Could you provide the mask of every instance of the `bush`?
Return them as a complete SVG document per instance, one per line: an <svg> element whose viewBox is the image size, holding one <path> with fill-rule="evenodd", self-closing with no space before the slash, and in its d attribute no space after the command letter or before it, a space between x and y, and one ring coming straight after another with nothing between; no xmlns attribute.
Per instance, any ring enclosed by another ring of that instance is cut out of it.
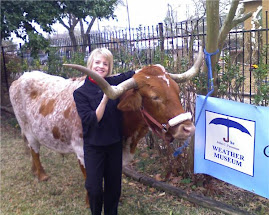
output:
<svg viewBox="0 0 269 215"><path fill-rule="evenodd" d="M269 82L268 84L269 65L265 63L266 49L268 49L268 47L266 47L263 49L262 56L259 61L259 65L253 65L253 72L255 80L255 93L253 101L256 105L268 106L269 104Z"/></svg>
<svg viewBox="0 0 269 215"><path fill-rule="evenodd" d="M226 98L234 100L237 100L237 98L243 91L244 82L245 78L243 74L239 65L240 64L233 64L231 58L227 53L223 59L224 61L224 67L222 73L218 72L219 76L218 77L218 91L217 93L218 97L222 98ZM220 71L221 67L218 65L216 70Z"/></svg>

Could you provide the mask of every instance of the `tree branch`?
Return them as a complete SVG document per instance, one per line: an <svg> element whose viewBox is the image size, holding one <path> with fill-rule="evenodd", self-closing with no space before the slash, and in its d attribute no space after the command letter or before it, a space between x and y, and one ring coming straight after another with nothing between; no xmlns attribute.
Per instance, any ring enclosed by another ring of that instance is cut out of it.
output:
<svg viewBox="0 0 269 215"><path fill-rule="evenodd" d="M4 106L0 106L0 108L1 110L6 112L15 116L14 112L12 108L9 108Z"/></svg>
<svg viewBox="0 0 269 215"><path fill-rule="evenodd" d="M228 14L220 31L219 38L218 36L218 41L219 47L218 45L219 50L221 50L224 44L224 42L230 30L240 23L252 16L252 13L250 12L245 15L241 16L240 17L240 13L235 19L235 15L239 2L239 0L233 0ZM218 57L220 54L219 52Z"/></svg>
<svg viewBox="0 0 269 215"><path fill-rule="evenodd" d="M181 198L193 203L197 204L215 211L225 213L223 214L238 215L249 215L248 211L243 211L230 205L225 204L225 203L214 200L205 196L200 196L193 193L189 193L177 187L173 187L173 186L167 183L158 181L152 178L137 172L127 166L128 167L123 167L123 172L126 176L131 178L136 181L147 186L153 187L159 190Z"/></svg>
<svg viewBox="0 0 269 215"><path fill-rule="evenodd" d="M252 16L252 12L250 12L245 15L239 18L234 19L232 23L232 28L239 24L240 23L244 22L246 20Z"/></svg>
<svg viewBox="0 0 269 215"><path fill-rule="evenodd" d="M225 20L224 25L228 25L227 24L232 22L235 16L236 11L239 3L239 0L233 0L231 4L231 6L228 14Z"/></svg>
<svg viewBox="0 0 269 215"><path fill-rule="evenodd" d="M72 16L72 22L71 20L72 25L70 27L72 26L74 29L75 27L79 21L79 19L72 15L71 18Z"/></svg>
<svg viewBox="0 0 269 215"><path fill-rule="evenodd" d="M96 19L96 17L93 17L91 20L90 24L89 24L87 29L86 34L89 34L92 27Z"/></svg>
<svg viewBox="0 0 269 215"><path fill-rule="evenodd" d="M239 0L233 0L231 6L231 7L228 14L220 31L218 39L219 45L219 47L220 51L222 47L225 39L226 39L227 35L230 31L232 28L232 23L235 16L236 10L238 6L239 2Z"/></svg>
<svg viewBox="0 0 269 215"><path fill-rule="evenodd" d="M59 20L60 24L62 24L65 28L69 30L71 28L63 22L62 18L60 19Z"/></svg>

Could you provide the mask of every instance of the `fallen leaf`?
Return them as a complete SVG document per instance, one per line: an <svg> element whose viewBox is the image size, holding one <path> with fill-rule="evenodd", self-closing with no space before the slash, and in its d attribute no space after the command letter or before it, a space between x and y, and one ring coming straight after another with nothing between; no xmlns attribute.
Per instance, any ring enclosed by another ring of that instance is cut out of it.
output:
<svg viewBox="0 0 269 215"><path fill-rule="evenodd" d="M171 182L172 184L176 184L181 183L179 182L183 179L182 178L181 176L177 177L172 178Z"/></svg>
<svg viewBox="0 0 269 215"><path fill-rule="evenodd" d="M164 196L165 194L165 192L162 193L157 196Z"/></svg>
<svg viewBox="0 0 269 215"><path fill-rule="evenodd" d="M148 158L149 156L149 154L145 152L141 154L141 157L144 158Z"/></svg>
<svg viewBox="0 0 269 215"><path fill-rule="evenodd" d="M157 190L154 188L149 188L149 191L153 193L154 192Z"/></svg>
<svg viewBox="0 0 269 215"><path fill-rule="evenodd" d="M158 181L162 181L161 174L156 174L155 177L156 180Z"/></svg>

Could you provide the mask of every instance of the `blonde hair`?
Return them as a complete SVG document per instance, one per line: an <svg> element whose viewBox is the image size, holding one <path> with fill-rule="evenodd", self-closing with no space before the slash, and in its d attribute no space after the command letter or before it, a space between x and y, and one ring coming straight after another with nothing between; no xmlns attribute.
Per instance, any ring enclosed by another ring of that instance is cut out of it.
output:
<svg viewBox="0 0 269 215"><path fill-rule="evenodd" d="M95 57L100 54L105 57L109 64L108 75L106 76L110 76L112 74L113 66L113 56L111 52L106 48L97 48L93 50L90 55L87 61L87 68L92 68L93 62Z"/></svg>

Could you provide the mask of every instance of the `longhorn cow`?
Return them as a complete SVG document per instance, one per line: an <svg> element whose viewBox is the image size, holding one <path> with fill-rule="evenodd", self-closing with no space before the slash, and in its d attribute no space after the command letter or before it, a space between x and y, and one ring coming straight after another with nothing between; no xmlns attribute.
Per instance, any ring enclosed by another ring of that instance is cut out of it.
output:
<svg viewBox="0 0 269 215"><path fill-rule="evenodd" d="M81 121L77 113L76 107L73 98L73 92L84 83L85 77L66 79L56 76L49 75L38 71L24 73L19 79L13 82L10 88L10 98L16 117L21 129L22 135L27 142L31 152L32 158L32 170L41 182L49 178L42 166L39 157L40 144L60 153L75 153L79 161L80 166L85 177L82 131ZM195 128L192 122L190 113L185 113L180 102L178 84L186 81L195 76L199 70L203 60L202 51L200 50L199 55L193 67L183 74L170 74L165 71L164 67L157 65L146 66L132 78L116 86L111 86L102 78L97 74L84 67L77 65L65 65L86 73L92 77L98 84L105 94L111 99L115 99L121 96L118 107L123 113L123 132L124 138L123 149L123 158L124 164L128 163L132 158L137 144L140 139L144 137L150 127L166 141L170 141L174 138L184 140L191 136L194 132Z"/></svg>

